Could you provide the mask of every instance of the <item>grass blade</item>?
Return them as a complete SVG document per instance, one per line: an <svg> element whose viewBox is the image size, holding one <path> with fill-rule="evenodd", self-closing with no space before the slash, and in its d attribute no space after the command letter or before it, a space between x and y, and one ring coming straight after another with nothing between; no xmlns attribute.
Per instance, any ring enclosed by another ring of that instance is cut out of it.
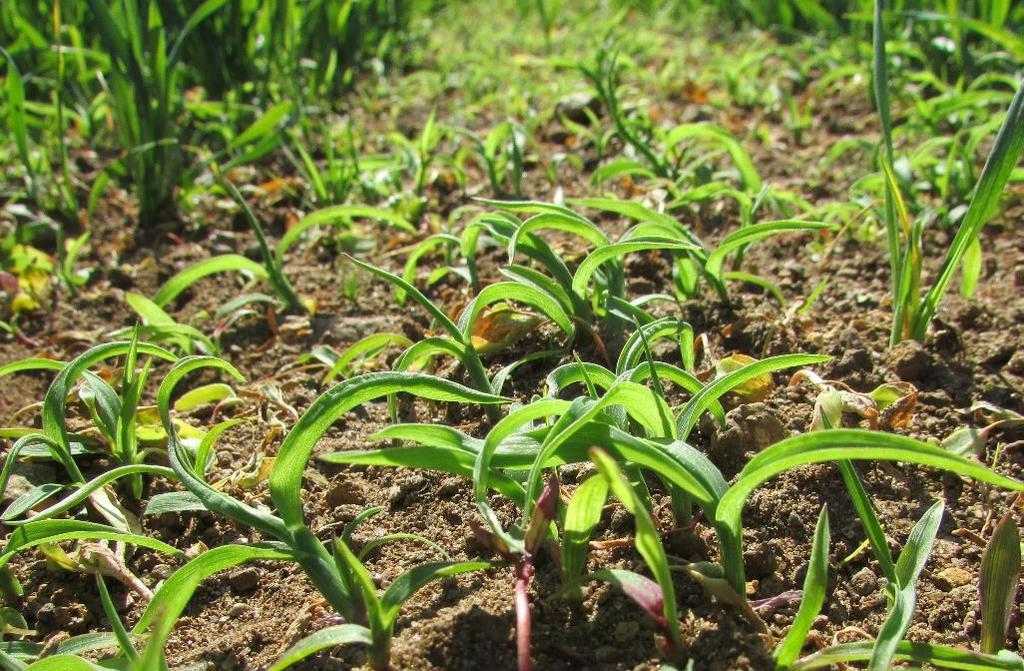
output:
<svg viewBox="0 0 1024 671"><path fill-rule="evenodd" d="M1008 512L995 528L982 556L979 586L982 619L981 634L981 649L983 653L995 654L1006 647L1007 635L1016 595L1021 566L1021 539L1015 519Z"/></svg>
<svg viewBox="0 0 1024 671"><path fill-rule="evenodd" d="M789 669L797 659L806 641L807 636L824 603L828 579L829 527L827 508L823 507L818 520L811 549L811 556L803 587L803 594L797 614L791 627L784 640L775 651L776 669Z"/></svg>
<svg viewBox="0 0 1024 671"><path fill-rule="evenodd" d="M578 601L582 600L579 584L582 578L588 552L590 536L600 520L603 507L608 495L607 479L600 477L590 477L575 490L566 509L563 536L561 561L563 581L571 599Z"/></svg>
<svg viewBox="0 0 1024 671"><path fill-rule="evenodd" d="M772 357L744 365L740 368L711 382L694 395L683 407L676 420L680 438L686 440L703 412L707 410L723 395L732 389L746 382L762 375L787 368L810 365L827 361L832 358L825 355L799 354L791 354Z"/></svg>
<svg viewBox="0 0 1024 671"><path fill-rule="evenodd" d="M590 453L591 459L607 482L610 490L634 517L635 523L635 545L638 553L643 557L662 592L664 626L668 637L671 654L674 658L682 653L683 647L679 629L678 610L673 582L668 560L663 547L656 527L650 514L618 465L607 453L597 448L591 448Z"/></svg>
<svg viewBox="0 0 1024 671"><path fill-rule="evenodd" d="M1015 95L993 145L966 213L948 250L937 278L925 297L913 326L915 339L922 340L963 258L973 241L978 239L981 230L997 209L999 198L1024 149L1024 82L1022 82Z"/></svg>
<svg viewBox="0 0 1024 671"><path fill-rule="evenodd" d="M11 533L0 557L0 567L4 566L11 558L21 551L45 543L55 543L60 541L80 539L89 540L109 540L127 543L150 549L173 556L184 556L181 551L159 540L146 536L124 532L112 526L83 521L62 519L60 520L44 520L23 525Z"/></svg>
<svg viewBox="0 0 1024 671"><path fill-rule="evenodd" d="M745 583L741 549L730 545L740 543L742 509L748 496L760 485L779 474L800 465L845 460L871 460L902 461L946 470L1013 491L1024 491L1024 483L1000 475L978 463L952 454L940 447L894 434L853 429L832 429L795 436L774 444L751 459L719 502L715 518L728 536L720 539L723 545L723 560L727 574L735 589L742 590Z"/></svg>
<svg viewBox="0 0 1024 671"><path fill-rule="evenodd" d="M1021 671L1024 667L1024 660L1015 654L1006 652L1000 655L991 655L949 646L916 642L902 641L897 644L894 659L919 664L929 664L937 667L965 671ZM868 661L872 656L873 641L860 641L828 647L801 660L793 667L794 671L810 671L814 669L833 668L842 663Z"/></svg>
<svg viewBox="0 0 1024 671"><path fill-rule="evenodd" d="M890 611L879 630L869 664L869 671L886 671L890 668L899 643L912 622L916 601L916 583L918 576L930 554L944 510L943 501L937 501L914 526L896 565L897 584L891 587L895 590Z"/></svg>
<svg viewBox="0 0 1024 671"><path fill-rule="evenodd" d="M447 380L424 374L410 373L370 373L345 380L320 396L302 416L285 438L279 450L269 481L271 496L285 524L293 528L305 528L300 497L302 478L314 446L331 425L346 412L370 400L400 392L408 393L435 401L450 401L493 405L508 402L505 398L477 391Z"/></svg>
<svg viewBox="0 0 1024 671"><path fill-rule="evenodd" d="M352 624L342 624L325 628L305 637L285 651L281 657L267 671L282 671L318 652L331 648L355 643L367 645L371 644L370 630L360 625Z"/></svg>
<svg viewBox="0 0 1024 671"><path fill-rule="evenodd" d="M262 280L269 280L269 274L264 266L238 254L225 254L202 260L171 277L158 291L152 299L153 303L162 308L166 306L190 286L201 279L212 274L235 271L248 273Z"/></svg>

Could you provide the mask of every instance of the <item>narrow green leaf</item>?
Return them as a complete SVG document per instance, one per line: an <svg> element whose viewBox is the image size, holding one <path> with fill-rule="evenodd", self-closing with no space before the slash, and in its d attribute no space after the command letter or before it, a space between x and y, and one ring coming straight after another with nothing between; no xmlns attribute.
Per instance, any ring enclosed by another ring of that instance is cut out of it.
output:
<svg viewBox="0 0 1024 671"><path fill-rule="evenodd" d="M637 550L644 560L661 589L663 600L663 608L664 626L670 641L670 646L675 654L680 654L683 649L679 628L678 611L674 586L668 560L663 547L656 527L648 511L616 462L605 452L597 448L592 448L589 455L608 484L610 490L634 517L636 528L634 542Z"/></svg>
<svg viewBox="0 0 1024 671"><path fill-rule="evenodd" d="M316 211L305 216L287 230L278 244L276 253L279 260L283 260L285 254L296 241L309 229L316 226L326 225L337 226L341 225L348 226L352 219L363 218L385 223L408 232L415 232L415 227L402 217L388 210L368 206L347 204L333 206Z"/></svg>
<svg viewBox="0 0 1024 671"><path fill-rule="evenodd" d="M23 371L60 371L65 365L65 363L57 360L42 358L26 358L0 366L0 377Z"/></svg>
<svg viewBox="0 0 1024 671"><path fill-rule="evenodd" d="M919 664L928 664L943 668L967 671L1024 671L1024 660L1015 654L1006 651L999 655L990 655L964 649L928 643L901 641L896 647L894 659ZM809 671L813 669L832 668L843 663L868 661L871 657L874 643L870 641L860 641L829 647L802 659L793 666L794 671Z"/></svg>
<svg viewBox="0 0 1024 671"><path fill-rule="evenodd" d="M996 473L981 464L953 455L940 447L893 434L855 429L832 429L795 436L784 440L764 450L751 459L719 502L716 514L717 522L730 533L721 542L730 546L723 549L723 563L730 580L738 591L743 589L744 581L741 549L738 544L742 528L741 517L745 501L753 490L774 476L800 465L845 460L877 460L909 462L946 470L1014 491L1024 491L1024 484Z"/></svg>
<svg viewBox="0 0 1024 671"><path fill-rule="evenodd" d="M309 458L316 443L333 423L348 411L368 401L391 394L402 392L437 401L450 401L467 403L496 404L509 402L505 398L473 390L453 382L425 374L407 373L369 373L343 381L319 397L302 416L285 438L279 450L269 481L271 496L282 518L289 527L304 527L300 496L302 480Z"/></svg>
<svg viewBox="0 0 1024 671"><path fill-rule="evenodd" d="M705 265L705 272L721 279L722 275L722 267L727 256L733 252L754 242L765 238L793 231L814 231L827 230L832 228L831 224L794 220L786 220L761 223L743 227L726 236L719 243L709 255Z"/></svg>
<svg viewBox="0 0 1024 671"><path fill-rule="evenodd" d="M995 528L982 556L979 586L982 622L981 631L981 648L984 653L994 654L1005 648L1007 643L1007 632L1012 614L1021 568L1021 541L1017 524L1011 513L1007 513Z"/></svg>
<svg viewBox="0 0 1024 671"><path fill-rule="evenodd" d="M225 545L206 551L177 570L154 592L153 597L132 632L138 636L153 627L140 668L145 669L157 669L164 643L201 582L213 574L247 561L264 560L295 560L294 554L283 545Z"/></svg>
<svg viewBox="0 0 1024 671"><path fill-rule="evenodd" d="M600 518L608 493L607 479L595 476L587 479L574 492L566 509L562 545L562 567L563 581L567 589L580 598L578 584L582 577L588 552L590 537Z"/></svg>
<svg viewBox="0 0 1024 671"><path fill-rule="evenodd" d="M179 550L159 540L145 536L123 532L112 526L82 521L60 519L62 520L45 520L29 523L19 527L12 532L0 556L0 566L4 565L19 552L43 543L53 543L65 540L83 539L88 540L112 540L131 544L174 556L183 556Z"/></svg>
<svg viewBox="0 0 1024 671"><path fill-rule="evenodd" d="M225 254L202 260L171 277L158 291L152 300L155 305L162 308L167 305L190 286L200 280L212 274L235 271L247 273L262 280L269 280L269 274L264 266L240 255L234 254Z"/></svg>
<svg viewBox="0 0 1024 671"><path fill-rule="evenodd" d="M1024 149L1024 82L1022 82L1015 95L988 157L967 211L947 252L937 279L925 297L914 327L914 338L922 339L939 305L972 241L977 239L981 230L997 209L999 198Z"/></svg>
<svg viewBox="0 0 1024 671"><path fill-rule="evenodd" d="M710 382L699 391L685 404L677 417L677 424L680 437L686 440L702 414L723 395L741 384L765 374L788 368L815 364L827 361L832 357L822 355L798 354L776 356L750 363Z"/></svg>
<svg viewBox="0 0 1024 671"><path fill-rule="evenodd" d="M270 667L268 671L282 671L318 652L328 649L350 644L371 645L371 634L369 629L360 625L352 624L342 624L325 628L305 637L285 651L281 657Z"/></svg>
<svg viewBox="0 0 1024 671"><path fill-rule="evenodd" d="M383 621L389 629L393 626L402 605L417 591L424 586L435 580L460 574L492 568L496 564L486 561L472 561L458 562L448 561L423 564L415 567L402 574L389 585L381 598L381 602Z"/></svg>
<svg viewBox="0 0 1024 671"><path fill-rule="evenodd" d="M807 636L824 603L828 579L829 535L829 524L827 507L823 507L819 516L811 549L811 556L803 586L803 594L797 614L791 627L785 638L774 652L777 669L789 669L797 659L806 641Z"/></svg>

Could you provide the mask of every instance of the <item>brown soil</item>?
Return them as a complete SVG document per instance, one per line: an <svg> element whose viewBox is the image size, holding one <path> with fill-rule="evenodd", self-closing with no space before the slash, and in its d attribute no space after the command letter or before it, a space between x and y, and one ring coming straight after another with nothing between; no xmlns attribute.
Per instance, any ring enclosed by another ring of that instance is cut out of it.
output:
<svg viewBox="0 0 1024 671"><path fill-rule="evenodd" d="M757 288L735 285L733 306L724 307L709 295L681 306L682 316L709 339L707 362L731 351L758 357L793 352L819 352L835 357L817 371L862 392L901 378L921 391L916 413L903 434L938 440L971 421L966 409L980 399L1024 412L1024 240L1017 227L1022 209L1016 205L985 231L986 269L977 295L968 302L951 294L926 342L888 349L888 265L879 243L844 234L825 255L811 253L806 235L759 243L747 255L744 270L775 280L791 303L783 308ZM387 330L421 336L430 325L414 306L398 307L388 286L361 276L358 300L345 299L338 257L324 247L297 251L285 266L301 293L317 297L320 312L311 321L278 319L276 335L262 318L239 323L222 337L224 355L247 376L242 414L256 420L225 435L213 478L228 477L275 453L285 430L321 391L323 369L297 364L318 343L340 349L367 334ZM859 467L897 553L912 526L937 496L948 502L936 547L920 580L917 614L908 635L915 640L970 645L978 633L977 579L981 548L959 529L985 537L1013 497L949 474L896 464ZM176 668L263 669L298 639L330 623L330 613L297 566L270 563L232 571L204 582L170 639L169 659ZM88 288L26 327L39 348L11 341L3 343L3 361L41 353L67 358L134 318L121 299L124 290L150 294L178 268L212 253L251 250L252 237L230 220L185 229L182 244L163 237L147 245L121 242L126 213L111 205L94 236L92 261L102 266ZM366 507L380 505L385 511L360 527L357 543L394 531L421 533L461 559L488 557L469 529L475 510L469 483L461 478L381 468L340 468L313 461L304 494L308 520L315 530L348 521ZM395 669L512 669L515 663L511 568L501 568L447 580L423 590L405 606L397 627L393 663ZM766 597L801 586L817 512L827 503L833 532L830 556L833 566L860 546L864 533L832 465L791 470L754 492L745 513L748 579L755 581L754 596ZM556 568L542 556L531 596L534 609L533 657L536 669L654 669L660 665L653 626L627 598L605 585L591 584L578 611L551 595L559 588ZM700 669L769 669L769 649L748 622L681 576L676 581L686 652ZM815 397L808 386L790 387L780 374L774 391L760 406L734 409L724 430L704 423L692 439L731 477L757 446L753 431L795 433L807 429ZM106 630L92 579L48 569L41 555L26 554L13 563L27 590L20 608L41 635ZM862 106L822 109L807 143L794 153L759 150L754 155L766 181L797 190L814 202L844 198L849 181L813 168L847 128L826 123L826 116L846 115L857 128L871 128L870 111ZM886 610L881 572L868 551L831 573L830 592L812 641L853 640L876 632ZM149 532L179 547L258 541L260 535L208 514L178 514L145 519ZM318 446L318 453L366 447L368 436L387 422L383 403L347 414ZM20 425L38 413L8 421L17 409L44 396L48 375L22 374L0 379L0 421ZM661 524L670 553L688 560L716 560L713 532L701 519L692 530L672 530L667 516ZM201 282L171 306L182 321L219 305L242 289L235 281L218 278ZM434 554L418 544L387 544L369 558L369 568L384 584ZM629 263L630 282L645 291L665 285L667 265L652 256ZM996 470L1022 479L1021 431L999 433L990 441L988 459L997 444L1009 445ZM302 670L363 668L364 655L356 648L323 653L295 667ZM411 404L413 415L424 421L455 421L479 434L479 416L426 404ZM736 224L728 212L679 215L713 241ZM631 547L592 552L591 566L645 567ZM633 522L616 503L606 515L597 539L630 537ZM129 563L152 586L167 572L164 558L141 551ZM417 240L387 235L371 260L398 269L405 255L387 253ZM527 370L511 384L522 400L536 391L550 360ZM427 211L445 216L468 198L436 190ZM793 603L764 616L774 636L782 635L797 610ZM527 197L547 201L553 191L538 169L525 182ZM261 213L275 237L294 204L280 203ZM594 194L586 172L564 186L566 197ZM792 309L825 277L828 287L805 314ZM434 293L452 308L465 298L464 290L443 285ZM947 242L947 232L929 231L931 257ZM265 484L239 495L270 504ZM129 624L142 612L135 598L123 610ZM258 390L275 385L283 402L274 403ZM111 266L96 250L117 249L118 261ZM543 154L567 148L539 138ZM623 221L602 218L609 231L622 231ZM678 101L671 112L682 118L693 111ZM171 486L154 480L145 496ZM556 121L541 136L561 137ZM1019 650L1019 629L1013 629L1010 646ZM571 487L579 468L562 478ZM410 128L423 117L410 112ZM541 346L527 341L521 352ZM514 509L501 510L511 522Z"/></svg>

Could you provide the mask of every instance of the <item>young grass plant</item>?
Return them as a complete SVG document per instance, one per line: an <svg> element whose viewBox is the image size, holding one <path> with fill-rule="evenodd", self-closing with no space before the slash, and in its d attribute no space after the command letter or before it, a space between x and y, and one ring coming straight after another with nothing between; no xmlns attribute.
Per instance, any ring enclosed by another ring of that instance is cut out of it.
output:
<svg viewBox="0 0 1024 671"><path fill-rule="evenodd" d="M162 309L192 285L207 276L225 272L241 272L268 282L276 295L288 309L298 312L313 312L315 305L300 297L284 273L284 263L287 252L309 229L319 225L348 226L353 218L369 218L413 233L413 227L401 217L382 209L356 205L338 205L319 210L304 217L283 235L275 249L271 248L261 224L236 186L222 176L220 183L242 210L247 221L257 238L262 263L257 263L239 254L223 254L207 258L179 272L164 283L152 299L152 303Z"/></svg>
<svg viewBox="0 0 1024 671"><path fill-rule="evenodd" d="M874 0L874 32L873 90L883 133L883 143L879 153L885 184L884 218L889 253L893 310L893 321L890 336L891 346L906 338L923 340L945 294L961 266L965 277L976 274L981 261L979 237L982 229L997 210L999 198L1024 150L1024 82L1019 86L996 137L965 214L945 255L938 275L922 296L922 239L924 225L922 221L911 222L897 182L888 91L889 82L883 16L883 0Z"/></svg>
<svg viewBox="0 0 1024 671"><path fill-rule="evenodd" d="M510 324L512 331L504 328L485 329L493 324L495 304L505 305L513 301L529 306L552 321L571 339L574 334L573 326L562 305L547 293L533 286L511 282L500 282L485 287L463 310L457 322L451 319L445 312L405 279L383 269L349 257L356 266L391 283L425 309L446 335L427 338L416 343L406 349L394 364L397 371L421 366L434 357L440 355L452 356L464 366L475 389L491 394L501 388L494 380L504 378L489 378L480 355L490 348L499 349L513 336L522 335L523 331ZM488 409L491 420L498 419L493 409Z"/></svg>
<svg viewBox="0 0 1024 671"><path fill-rule="evenodd" d="M982 556L979 592L982 619L981 634L981 652L989 654L996 654L1005 649L1007 644L1007 632L1010 625L1021 569L1021 539L1015 519L1008 512L996 526Z"/></svg>
<svg viewBox="0 0 1024 671"><path fill-rule="evenodd" d="M51 459L61 465L71 480L73 491L64 499L24 520L15 521L20 515L53 495L59 488L52 484L40 485L4 513L5 523L11 524L45 520L86 501L114 526L124 531L139 532L139 522L118 503L115 495L104 486L122 477L129 478L131 492L137 498L141 493L143 474L169 474L166 467L149 465L143 462L155 452L152 448L140 449L137 432L139 423L138 412L142 386L148 376L149 362L137 368L138 357L143 356L173 362L178 358L162 348L133 340L126 342L113 342L96 346L62 366L48 389L43 403L42 432L29 432L18 440L7 455L0 477L0 485L5 487L12 469L22 453L32 446L44 446ZM84 378L79 394L87 407L100 434L106 438L111 455L122 465L91 480L86 479L74 457L83 452L80 441L72 442L66 423L66 402L79 378ZM120 394L88 369L103 361L115 356L125 356L125 363ZM60 364L19 362L25 366L50 368Z"/></svg>
<svg viewBox="0 0 1024 671"><path fill-rule="evenodd" d="M182 171L183 159L179 144L182 128L179 124L183 102L179 86L182 68L180 61L189 36L198 25L226 4L226 0L207 0L199 5L173 38L165 28L160 6L148 3L139 6L129 1L116 2L113 7L105 0L88 0L89 7L95 16L101 45L111 58L112 66L109 79L111 99L125 171L131 178L139 201L139 216L142 226L154 226L173 206L173 190Z"/></svg>
<svg viewBox="0 0 1024 671"><path fill-rule="evenodd" d="M622 238L657 236L695 246L696 248L674 253L673 277L678 295L681 299L694 298L697 294L699 280L702 276L724 302L730 302L726 284L728 280L752 281L769 289L774 294L781 294L770 281L747 274L726 270L726 261L732 254L735 261L741 260L743 251L756 241L791 232L829 230L833 226L821 222L794 220L784 220L745 225L726 236L713 249L700 240L694 233L667 214L656 212L636 202L606 198L573 199L573 204L625 216L637 222Z"/></svg>
<svg viewBox="0 0 1024 671"><path fill-rule="evenodd" d="M582 397L571 403L550 398L538 400L514 412L492 428L482 443L445 426L399 427L381 433L378 437L405 438L420 444L416 447L393 447L336 453L322 458L332 462L429 468L466 476L471 464L479 510L500 542L513 551L522 547L522 525L512 534L503 530L485 498L491 487L510 494L523 508L526 521L540 491L542 470L585 459L582 449L597 444L618 458L649 470L701 506L719 534L724 576L737 594L744 594L745 582L742 555L742 507L752 491L769 479L800 464L869 459L906 462L946 469L1019 492L1024 485L996 474L978 463L951 454L942 448L892 434L852 429L833 429L792 437L766 449L748 463L728 489L719 471L683 442L702 414L731 389L769 371L822 360L810 355L789 355L750 363L702 388L672 417L663 399L649 389L623 378L616 378L600 398ZM578 368L578 378L559 381L587 381L593 389L601 378L600 367ZM505 470L530 469L524 490L511 484ZM879 530L869 503L857 507L869 530ZM621 406L642 434L627 433L625 419L614 409ZM560 416L551 426L528 428L535 419ZM853 494L862 493L860 488L850 486Z"/></svg>
<svg viewBox="0 0 1024 671"><path fill-rule="evenodd" d="M301 498L302 479L314 445L335 421L348 411L368 401L404 391L430 400L488 404L504 403L506 399L470 389L449 381L427 375L408 373L367 374L345 380L321 395L303 415L285 438L279 450L269 477L270 494L279 515L252 507L217 490L198 477L191 457L182 444L170 419L170 398L177 383L190 372L204 368L215 368L240 378L235 369L221 359L194 356L182 359L166 375L158 391L157 404L168 439L170 463L179 480L208 510L252 527L272 538L288 550L333 609L348 621L368 627L365 637L351 640L370 640L372 664L377 668L386 668L392 628L399 607L417 588L435 578L481 567L480 563L431 565L414 569L398 580L381 600L377 601L369 576L355 567L344 538L334 544L333 555L305 522ZM309 655L316 650L310 642Z"/></svg>
<svg viewBox="0 0 1024 671"><path fill-rule="evenodd" d="M773 652L777 670L789 669L793 666L805 644L808 635L816 619L825 600L828 580L829 556L829 540L830 534L827 508L823 507L818 519L811 548L811 555L803 585L802 596L798 611L791 626L784 639Z"/></svg>

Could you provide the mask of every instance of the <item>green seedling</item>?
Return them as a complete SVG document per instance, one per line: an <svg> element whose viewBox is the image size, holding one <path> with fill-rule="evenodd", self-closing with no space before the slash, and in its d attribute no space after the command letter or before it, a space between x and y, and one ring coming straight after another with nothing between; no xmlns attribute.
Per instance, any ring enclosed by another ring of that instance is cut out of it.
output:
<svg viewBox="0 0 1024 671"><path fill-rule="evenodd" d="M979 580L979 597L982 620L981 635L981 649L983 653L995 655L1006 648L1008 630L1016 597L1021 567L1021 541L1018 527L1011 514L1007 514L996 526L982 556L981 573Z"/></svg>
<svg viewBox="0 0 1024 671"><path fill-rule="evenodd" d="M139 355L172 362L178 358L155 345L134 341L100 344L66 364L36 361L18 362L25 369L61 366L43 401L42 432L31 431L20 437L8 453L0 479L0 485L5 487L11 470L22 452L34 446L44 446L42 453L61 465L71 480L72 494L27 520L44 520L87 501L113 525L123 530L138 531L138 522L117 503L105 486L122 477L129 478L130 490L136 498L141 494L141 476L148 473L168 474L166 467L146 464L146 459L153 454L154 448L139 449L138 430L140 425L138 412L142 386L148 375L150 363L137 367ZM72 443L66 424L66 402L79 378L84 378L78 394L88 409L99 432L106 440L110 453L122 465L87 482L75 459L75 454L83 452L80 438ZM4 513L4 521L10 525L22 514L56 493L62 487L45 483L35 488ZM120 394L88 369L113 356L126 356Z"/></svg>
<svg viewBox="0 0 1024 671"><path fill-rule="evenodd" d="M89 0L89 8L96 18L100 44L111 59L108 85L122 156L121 166L134 184L140 207L139 219L143 226L154 226L173 206L173 191L182 172L183 159L178 142L182 129L179 123L183 102L178 90L183 67L180 61L193 29L226 4L226 0L207 0L199 5L174 36L150 26L160 24L160 10L154 6L144 13L131 2L117 2L113 7L104 0Z"/></svg>
<svg viewBox="0 0 1024 671"><path fill-rule="evenodd" d="M348 411L367 401L401 392L411 393L427 399L489 404L504 403L506 399L472 390L452 382L426 375L405 373L368 374L351 378L333 387L315 401L284 439L269 475L270 492L278 515L250 506L217 490L196 475L196 467L180 440L170 417L170 398L177 383L190 372L204 368L220 369L239 379L238 371L222 360L210 357L185 357L166 374L158 392L157 405L168 437L169 461L178 479L208 510L252 527L275 539L299 564L333 609L348 621L369 627L374 641L370 648L386 656L394 615L373 614L361 576L343 556L345 550L336 546L334 555L305 523L300 495L303 474L314 445L334 422ZM387 607L399 606L415 588L411 582L402 582ZM374 657L374 665L386 665L386 658ZM369 619L380 616L373 624Z"/></svg>
<svg viewBox="0 0 1024 671"><path fill-rule="evenodd" d="M657 581L653 584L647 579L625 570L599 571L589 577L603 579L617 585L661 626L666 636L664 648L667 657L674 662L680 662L683 650L679 626L678 608L668 558L661 543L657 528L643 500L612 457L597 448L592 448L588 454L607 483L608 488L634 517L636 529L634 544Z"/></svg>
<svg viewBox="0 0 1024 671"><path fill-rule="evenodd" d="M276 297L284 303L288 309L300 312L310 312L310 305L300 297L284 273L284 263L287 252L309 228L321 225L348 226L351 219L360 217L369 218L412 232L412 226L403 219L387 211L369 207L350 205L341 205L328 208L307 215L283 235L276 248L271 249L259 221L238 190L230 181L224 179L220 182L241 208L258 241L262 263L257 263L237 254L225 254L207 258L176 274L162 286L151 300L157 307L164 308L190 286L209 275L225 272L242 272L270 283Z"/></svg>
<svg viewBox="0 0 1024 671"><path fill-rule="evenodd" d="M662 438L642 438L623 431L605 409L624 404L634 420L657 436L662 421L656 408L636 404L650 392L619 382L618 389L609 390L599 403L588 406L584 398L571 414L569 402L550 399L536 401L497 425L482 444L446 427L425 425L421 428L402 425L380 433L379 437L412 439L416 447L390 447L334 453L321 458L336 463L427 468L464 476L475 472L478 502L484 500L484 492L493 488L530 509L522 488L501 471L537 470L585 460L584 453L589 446L598 445L620 460L649 470L686 494L702 508L718 534L725 579L739 595L744 593L745 583L742 555L742 507L754 489L778 474L804 464L851 460L903 461L947 470L1014 491L1024 491L1024 485L933 445L887 433L855 429L829 429L791 437L769 447L752 459L728 488L720 473L701 455L681 441ZM566 429L558 431L543 426L518 435L510 428L532 416L563 415ZM885 540L869 503L856 506L864 525ZM495 533L511 548L522 542L505 532ZM531 475L526 492L538 492L535 475ZM480 505L485 520L493 517L484 501ZM707 403L707 395L696 402Z"/></svg>
<svg viewBox="0 0 1024 671"><path fill-rule="evenodd" d="M773 652L777 670L788 669L793 666L805 644L808 635L816 619L825 600L828 580L829 556L829 522L827 508L823 507L818 519L811 549L811 556L803 586L801 602L793 622L784 639Z"/></svg>
<svg viewBox="0 0 1024 671"><path fill-rule="evenodd" d="M730 255L740 255L751 244L760 240L791 232L829 230L832 226L819 222L792 220L767 222L745 226L723 238L714 249L710 248L691 231L668 215L656 212L638 203L604 198L574 199L574 204L606 212L611 212L625 216L637 223L622 238L656 236L696 247L674 254L673 278L679 298L691 298L696 295L699 278L703 277L724 302L729 300L726 281L733 279L752 280L760 284L766 281L747 274L729 273L726 269L726 262ZM768 289L777 294L779 290L767 282Z"/></svg>
<svg viewBox="0 0 1024 671"><path fill-rule="evenodd" d="M348 624L336 625L319 631L303 639L287 650L270 669L274 671L282 670L321 650L346 644L358 643L367 645L370 666L375 669L385 670L390 668L390 652L394 626L402 605L420 589L433 581L472 571L490 568L493 564L485 561L439 562L419 565L398 577L380 597L370 574L359 559L348 547L345 540L335 539L333 547L338 569L351 584L355 598L359 601L358 607L368 625Z"/></svg>
<svg viewBox="0 0 1024 671"><path fill-rule="evenodd" d="M428 174L431 165L438 156L437 147L445 133L435 124L436 108L430 114L417 140L413 141L399 133L392 133L389 139L395 144L408 172L413 176L413 192L406 216L410 222L419 222L425 212L426 204L425 192Z"/></svg>
<svg viewBox="0 0 1024 671"><path fill-rule="evenodd" d="M137 327L138 333L148 341L156 343L165 343L176 347L185 354L192 354L197 347L205 354L219 356L219 348L216 343L194 326L179 323L158 305L141 294L126 292L125 301L139 317L142 321ZM130 329L119 329L109 335L113 338L120 338L129 334Z"/></svg>
<svg viewBox="0 0 1024 671"><path fill-rule="evenodd" d="M422 366L427 361L438 355L453 356L465 367L474 387L480 391L490 393L500 388L489 378L480 356L485 347L511 335L507 328L502 328L492 319L485 321L493 306L514 301L524 304L551 320L571 339L573 331L569 318L556 300L538 288L512 282L500 282L484 288L464 309L456 323L444 311L406 280L385 270L350 257L350 261L360 268L388 281L425 309L446 335L428 338L409 346L395 362L395 369L400 371ZM489 414L494 421L498 416L491 410Z"/></svg>
<svg viewBox="0 0 1024 671"><path fill-rule="evenodd" d="M1024 85L1020 86L1008 110L954 238L945 253L941 269L929 288L922 295L923 239L924 221L910 219L896 177L888 88L889 84L882 1L876 0L874 15L874 44L873 89L883 132L883 142L879 154L885 181L884 219L890 259L890 280L893 302L893 319L890 337L891 345L908 338L923 340L945 294L961 266L966 277L976 278L979 272L981 258L978 240L982 228L996 212L999 198L1024 149Z"/></svg>
<svg viewBox="0 0 1024 671"><path fill-rule="evenodd" d="M486 172L490 183L492 193L495 198L510 196L520 200L523 196L522 189L524 146L528 137L526 130L522 125L514 121L505 121L495 126L482 141L468 129L455 129L458 133L470 142L469 150ZM511 182L511 189L505 187L506 182Z"/></svg>
<svg viewBox="0 0 1024 671"><path fill-rule="evenodd" d="M904 641L902 637L912 622L916 600L916 580L929 556L944 509L943 502L937 501L913 528L895 566L895 578L891 579L885 590L890 606L890 610L873 643L842 644L827 648L793 664L790 669L811 669L842 662L869 661L868 669L887 670L896 659L904 659L946 668L969 669L987 669L1020 668L1024 663L1012 653L998 656L942 646Z"/></svg>

